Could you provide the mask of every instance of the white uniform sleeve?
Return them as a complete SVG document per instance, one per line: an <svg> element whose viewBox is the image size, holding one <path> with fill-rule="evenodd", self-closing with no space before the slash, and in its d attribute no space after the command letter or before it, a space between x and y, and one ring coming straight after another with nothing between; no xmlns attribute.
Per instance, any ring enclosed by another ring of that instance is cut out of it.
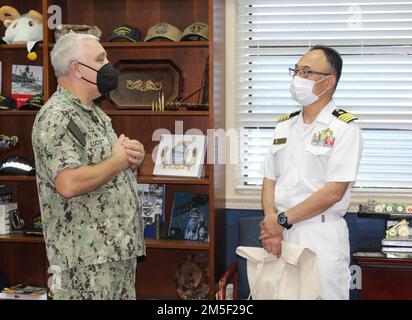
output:
<svg viewBox="0 0 412 320"><path fill-rule="evenodd" d="M363 149L363 142L360 127L355 123L350 123L345 131L336 138L333 148L331 156L330 156L327 168L327 182L355 182Z"/></svg>
<svg viewBox="0 0 412 320"><path fill-rule="evenodd" d="M274 156L271 151L271 148L269 148L269 150L263 163L261 167L259 173L264 176L263 177L276 181L275 174L275 169Z"/></svg>
<svg viewBox="0 0 412 320"><path fill-rule="evenodd" d="M259 174L266 178L276 181L275 164L275 160L274 155L272 151L272 145L268 146L268 149L264 162L263 162L259 171ZM274 133L273 137L276 137L278 126L277 126Z"/></svg>

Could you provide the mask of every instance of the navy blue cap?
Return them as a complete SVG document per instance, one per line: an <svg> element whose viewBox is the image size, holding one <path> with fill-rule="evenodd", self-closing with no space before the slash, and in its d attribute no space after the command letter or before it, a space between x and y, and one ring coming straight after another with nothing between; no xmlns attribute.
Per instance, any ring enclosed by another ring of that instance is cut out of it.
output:
<svg viewBox="0 0 412 320"><path fill-rule="evenodd" d="M11 110L16 109L16 101L12 98L9 96L4 96L0 95L0 110Z"/></svg>
<svg viewBox="0 0 412 320"><path fill-rule="evenodd" d="M39 94L41 95L35 95L26 101L19 109L20 110L39 110L44 104L43 95Z"/></svg>
<svg viewBox="0 0 412 320"><path fill-rule="evenodd" d="M112 35L107 38L108 43L109 42L115 39L122 38L126 39L132 42L140 42L141 40L141 32L135 27L125 24L127 25L124 25L120 26L113 30Z"/></svg>

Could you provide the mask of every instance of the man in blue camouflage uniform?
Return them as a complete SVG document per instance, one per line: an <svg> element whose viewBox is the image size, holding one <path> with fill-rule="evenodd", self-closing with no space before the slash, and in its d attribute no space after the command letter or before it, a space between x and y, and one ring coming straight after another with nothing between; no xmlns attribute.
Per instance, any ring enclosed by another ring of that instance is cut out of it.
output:
<svg viewBox="0 0 412 320"><path fill-rule="evenodd" d="M143 221L140 213L134 172L144 159L144 149L141 143L122 134L119 138L113 130L110 118L92 101L117 87L118 74L107 59L105 50L94 36L71 33L60 38L51 53L51 60L58 82L57 90L37 115L33 126L32 139L36 165L38 190L48 258L53 273L51 291L52 299L135 299L136 258L145 254L143 234Z"/></svg>

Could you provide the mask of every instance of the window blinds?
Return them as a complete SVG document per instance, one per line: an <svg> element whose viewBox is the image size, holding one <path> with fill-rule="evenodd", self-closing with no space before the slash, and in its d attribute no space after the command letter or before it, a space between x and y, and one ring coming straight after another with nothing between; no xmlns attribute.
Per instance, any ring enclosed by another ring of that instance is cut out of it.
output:
<svg viewBox="0 0 412 320"><path fill-rule="evenodd" d="M334 97L335 101L340 108L355 114L361 119L357 122L363 127L364 149L358 176L356 187L375 188L412 188L412 1L345 1L261 0L236 0L236 124L240 133L237 178L237 188L241 190L260 189L262 178L258 172L270 145L276 118L283 114L299 110L300 106L290 96L289 87L292 79L288 74L288 67L293 66L312 45L320 44L333 47L342 55L343 61L342 75Z"/></svg>

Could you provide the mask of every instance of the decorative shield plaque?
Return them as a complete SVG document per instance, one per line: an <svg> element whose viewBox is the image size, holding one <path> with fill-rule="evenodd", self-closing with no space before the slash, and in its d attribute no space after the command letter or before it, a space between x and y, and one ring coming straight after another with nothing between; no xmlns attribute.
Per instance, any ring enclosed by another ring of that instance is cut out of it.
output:
<svg viewBox="0 0 412 320"><path fill-rule="evenodd" d="M118 88L110 92L109 96L114 106L118 109L152 109L152 102L159 98L162 93L164 94L164 102L167 104L179 98L180 98L183 88L183 80L182 71L170 60L120 60L115 65L119 73L119 79Z"/></svg>
<svg viewBox="0 0 412 320"><path fill-rule="evenodd" d="M180 298L187 300L197 300L206 299L209 292L209 278L208 257L204 254L191 254L186 257L179 265L175 274L176 290Z"/></svg>

